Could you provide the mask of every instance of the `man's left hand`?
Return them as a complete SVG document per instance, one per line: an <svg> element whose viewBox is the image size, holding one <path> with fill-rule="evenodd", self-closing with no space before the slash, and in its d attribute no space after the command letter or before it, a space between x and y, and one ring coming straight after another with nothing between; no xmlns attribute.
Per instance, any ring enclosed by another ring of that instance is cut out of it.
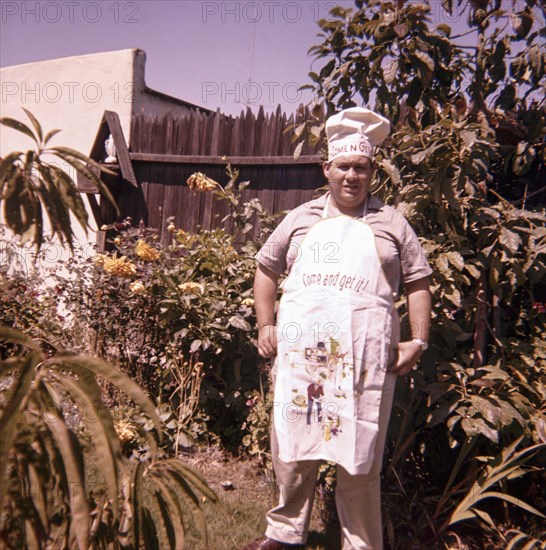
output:
<svg viewBox="0 0 546 550"><path fill-rule="evenodd" d="M390 371L398 376L404 376L408 374L411 369L415 366L422 353L421 348L417 342L411 341L398 343L398 357L396 363L391 367Z"/></svg>

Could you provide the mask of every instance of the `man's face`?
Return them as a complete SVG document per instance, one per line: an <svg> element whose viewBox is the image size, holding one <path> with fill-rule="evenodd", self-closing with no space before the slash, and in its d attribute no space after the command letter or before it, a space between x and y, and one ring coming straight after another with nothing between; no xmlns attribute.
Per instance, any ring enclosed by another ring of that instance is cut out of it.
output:
<svg viewBox="0 0 546 550"><path fill-rule="evenodd" d="M324 164L323 170L328 182L332 200L337 208L344 213L351 213L363 206L367 198L372 179L374 167L370 158L359 155L344 155Z"/></svg>

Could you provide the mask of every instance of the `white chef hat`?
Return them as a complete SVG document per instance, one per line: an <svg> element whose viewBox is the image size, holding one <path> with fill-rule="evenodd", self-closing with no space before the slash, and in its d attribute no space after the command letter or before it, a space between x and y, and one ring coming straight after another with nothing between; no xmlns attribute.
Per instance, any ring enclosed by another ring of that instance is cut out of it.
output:
<svg viewBox="0 0 546 550"><path fill-rule="evenodd" d="M342 155L359 155L373 158L373 148L383 142L390 132L390 122L382 116L368 109L359 107L352 107L344 110L330 117L326 122L326 131L328 142L328 162Z"/></svg>

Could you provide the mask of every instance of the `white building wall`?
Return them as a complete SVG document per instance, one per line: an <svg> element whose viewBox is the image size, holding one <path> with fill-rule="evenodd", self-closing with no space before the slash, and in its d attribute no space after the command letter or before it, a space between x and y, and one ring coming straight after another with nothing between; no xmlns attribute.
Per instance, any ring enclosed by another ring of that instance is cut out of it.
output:
<svg viewBox="0 0 546 550"><path fill-rule="evenodd" d="M51 144L68 146L87 154L89 153L104 111L111 110L118 113L124 133L129 138L131 114L135 92L134 83L144 83L144 51L136 49L123 50L56 59L7 67L0 69L1 102L1 116L15 118L30 123L21 107L30 110L40 122L45 132L58 127L62 131L53 138ZM15 150L26 150L32 143L28 137L0 125L0 155ZM142 75L135 75L135 69L142 70Z"/></svg>
<svg viewBox="0 0 546 550"><path fill-rule="evenodd" d="M112 110L118 113L125 136L129 139L131 116L135 94L139 93L134 88L135 82L144 84L145 53L137 48L101 53L49 60L8 67L0 69L0 116L14 118L32 126L22 107L32 112L40 123L45 133L53 129L62 129L50 142L51 146L59 145L71 147L85 154L89 154L105 110ZM19 150L24 151L34 147L33 141L25 135L0 124L0 155ZM89 206L88 208L91 230L86 234L74 218L72 226L76 240L75 247L85 256L93 255L96 229ZM69 255L69 251L55 241L44 245L45 265L58 267ZM33 268L33 250L28 246L19 248L18 263L30 274ZM7 252L0 249L0 262L14 263L14 255L7 257ZM75 171L61 160L56 162L76 180ZM139 70L143 73L135 76L135 70ZM4 217L0 211L0 223Z"/></svg>

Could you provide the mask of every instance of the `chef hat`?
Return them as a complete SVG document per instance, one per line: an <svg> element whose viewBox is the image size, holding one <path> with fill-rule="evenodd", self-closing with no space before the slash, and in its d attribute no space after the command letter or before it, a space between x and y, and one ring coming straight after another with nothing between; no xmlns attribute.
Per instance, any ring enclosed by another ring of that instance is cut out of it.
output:
<svg viewBox="0 0 546 550"><path fill-rule="evenodd" d="M342 155L359 155L373 158L373 148L381 143L388 135L390 131L390 122L382 116L368 109L359 107L354 107L342 111L330 117L326 122L326 131L328 142L328 162Z"/></svg>

